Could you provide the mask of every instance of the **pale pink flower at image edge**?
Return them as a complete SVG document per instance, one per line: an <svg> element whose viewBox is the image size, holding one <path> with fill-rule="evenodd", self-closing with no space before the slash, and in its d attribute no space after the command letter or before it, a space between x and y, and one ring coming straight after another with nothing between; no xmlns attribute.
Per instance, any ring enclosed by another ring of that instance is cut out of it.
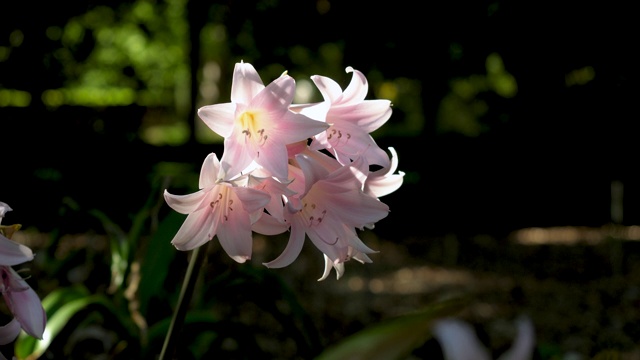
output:
<svg viewBox="0 0 640 360"><path fill-rule="evenodd" d="M21 264L33 260L34 255L31 249L0 234L0 271L1 277L0 290L7 305L14 317L8 324L0 327L0 344L5 344L14 340L18 335L21 329L35 338L42 339L46 323L46 315L41 302L37 294L11 266ZM6 212L13 210L6 203L0 202L0 225Z"/></svg>

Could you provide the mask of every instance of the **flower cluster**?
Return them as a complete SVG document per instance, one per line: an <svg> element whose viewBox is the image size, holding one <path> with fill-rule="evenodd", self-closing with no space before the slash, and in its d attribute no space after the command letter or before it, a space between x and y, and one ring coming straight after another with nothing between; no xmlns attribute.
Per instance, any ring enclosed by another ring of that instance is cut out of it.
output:
<svg viewBox="0 0 640 360"><path fill-rule="evenodd" d="M0 327L0 345L5 345L15 340L22 329L28 334L38 339L42 339L46 322L46 316L39 297L28 284L12 267L34 259L34 255L31 249L10 239L13 233L20 228L20 225L1 225L0 230L0 291L8 308L12 314L13 318L8 324ZM0 224L6 212L13 210L6 203L0 202Z"/></svg>
<svg viewBox="0 0 640 360"><path fill-rule="evenodd" d="M338 279L344 272L344 262L352 258L363 263L372 261L367 254L375 253L359 239L356 231L374 227L375 223L388 215L389 207L378 199L398 189L402 185L404 172L397 172L397 155L392 147L388 153L379 147L370 134L384 124L391 116L391 102L387 100L365 100L368 90L368 82L362 73L349 67L345 70L354 76L345 91L332 79L316 75L311 78L324 98L320 103L292 104L295 91L295 80L286 73L265 86L252 64L242 62L235 65L230 102L205 106L198 110L198 115L209 128L224 138L224 152L220 159L213 153L209 154L202 165L197 192L185 195L174 195L165 190L165 200L173 210L188 215L171 242L178 250L192 250L217 236L222 247L231 258L241 263L251 258L253 231L268 236L290 231L289 241L281 255L264 265L271 268L286 267L298 257L307 236L324 255L326 265L321 281L335 268Z"/></svg>

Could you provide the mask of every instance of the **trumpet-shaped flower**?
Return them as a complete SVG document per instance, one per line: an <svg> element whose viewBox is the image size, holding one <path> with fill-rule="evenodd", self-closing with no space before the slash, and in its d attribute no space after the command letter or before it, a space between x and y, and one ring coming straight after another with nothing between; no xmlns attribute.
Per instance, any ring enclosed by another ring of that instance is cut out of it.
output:
<svg viewBox="0 0 640 360"><path fill-rule="evenodd" d="M269 203L271 198L269 194L260 190L237 185L234 181L240 182L244 179L235 179L231 181L223 181L218 178L221 165L215 154L211 153L206 158L202 166L199 183L200 190L194 193L186 195L174 195L165 190L164 195L167 204L176 211L183 214L188 214L184 222L172 240L172 244L179 250L190 250L198 247L217 236L222 247L231 258L240 263L250 259L252 248L252 238L251 225L262 215L264 207Z"/></svg>
<svg viewBox="0 0 640 360"><path fill-rule="evenodd" d="M12 226L0 226L0 292L14 317L8 324L0 327L0 346L15 340L21 329L31 336L42 339L46 322L46 315L39 298L35 292L11 266L30 261L34 258L33 252L26 246L15 242L5 235L9 236L21 226L16 225ZM13 210L6 203L0 202L0 224L6 212Z"/></svg>
<svg viewBox="0 0 640 360"><path fill-rule="evenodd" d="M293 184L301 180L304 185L303 191L287 199L287 210L284 218L290 225L290 238L282 254L274 260L264 264L269 268L278 268L286 266L295 260L301 251L306 235L319 250L335 265L345 262L353 255L353 248L359 253L374 253L358 237L355 230L370 226L388 215L388 206L362 191L362 173L354 166L344 166L335 171L331 172L308 156L299 153L295 159L301 175L294 176Z"/></svg>
<svg viewBox="0 0 640 360"><path fill-rule="evenodd" d="M305 140L329 127L326 123L314 120L289 110L295 92L295 80L285 73L265 87L257 72L251 64L241 62L235 65L231 94L231 102L201 107L198 111L200 118L215 132L225 138L224 142L225 150L220 160L222 168L221 177L226 180L239 174L254 161L280 180L286 180L287 172L287 145L298 141Z"/></svg>
<svg viewBox="0 0 640 360"><path fill-rule="evenodd" d="M332 79L317 75L311 77L321 93L325 102L331 105L322 104L302 108L298 111L313 118L324 119L330 126L327 130L315 136L311 146L315 150L326 149L333 154L340 163L347 164L352 160L361 155L365 157L369 163L387 167L389 160L387 154L376 143L370 134L384 124L390 117L392 113L390 100L365 100L368 90L368 83L366 77L359 71L355 70L351 67L346 67L346 73L354 73L351 82L343 92L340 86Z"/></svg>
<svg viewBox="0 0 640 360"><path fill-rule="evenodd" d="M46 322L46 316L40 300L38 296L35 292L14 269L9 266L0 266L0 273L1 279L0 286L0 290L9 309L12 313L15 319L26 333L38 339L42 339Z"/></svg>

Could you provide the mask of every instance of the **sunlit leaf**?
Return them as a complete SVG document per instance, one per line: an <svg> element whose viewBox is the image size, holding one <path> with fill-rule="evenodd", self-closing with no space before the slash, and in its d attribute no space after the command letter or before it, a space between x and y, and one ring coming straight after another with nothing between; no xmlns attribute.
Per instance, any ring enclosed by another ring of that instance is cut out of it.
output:
<svg viewBox="0 0 640 360"><path fill-rule="evenodd" d="M16 342L15 349L15 356L19 359L31 360L36 359L43 355L59 333L60 333L76 314L92 305L98 305L97 311L105 312L109 317L117 320L121 327L116 330L126 330L120 333L124 339L135 335L136 327L124 314L120 314L114 305L112 300L102 295L89 295L85 288L79 287L59 289L53 292L43 299L42 303L47 313L47 321L42 340L35 339L23 333L19 337Z"/></svg>
<svg viewBox="0 0 640 360"><path fill-rule="evenodd" d="M42 304L47 316L47 322L42 340L36 339L24 333L19 336L15 344L15 355L20 359L37 358L39 352L46 350L51 341L74 313L86 303L78 308L78 305L82 304L83 299L88 299L90 295L88 290L80 286L74 287L57 289L42 299Z"/></svg>

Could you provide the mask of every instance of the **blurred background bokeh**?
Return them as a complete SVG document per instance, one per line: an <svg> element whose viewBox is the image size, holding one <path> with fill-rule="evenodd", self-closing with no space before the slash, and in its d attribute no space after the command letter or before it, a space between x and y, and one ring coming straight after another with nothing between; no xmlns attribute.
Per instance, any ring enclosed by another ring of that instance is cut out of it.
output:
<svg viewBox="0 0 640 360"><path fill-rule="evenodd" d="M445 1L425 2L403 0L388 2L314 0L210 1L184 0L89 1L72 0L61 2L13 1L0 6L0 136L3 151L0 181L0 200L11 205L10 222L23 224L23 239L43 254L39 257L60 263L51 282L51 267L34 262L39 281L34 287L43 297L57 287L81 283L93 292L108 291L101 285L109 283L109 249L105 219L127 231L136 224L135 215L146 206L155 210L153 219L162 219L170 212L160 196L166 187L176 194L193 191L202 160L209 152L223 153L222 141L196 117L197 107L228 101L233 67L239 60L253 64L266 84L286 71L297 80L297 103L321 100L309 77L316 74L331 77L345 88L352 76L344 71L348 65L363 72L369 80L369 98L390 99L394 105L391 120L372 135L383 148L395 147L405 182L398 191L381 199L391 207L391 215L362 237L380 251L369 265L347 264L347 270L360 276L316 283L322 268L321 254L306 246L308 257L286 269L270 271L290 285L316 323L324 347L382 318L427 305L443 291L429 286L450 279L464 291L469 283L439 274L427 266L467 267L472 273L498 271L541 279L563 279L571 284L633 273L633 242L640 239L640 176L637 170L638 29L634 13L624 2ZM593 322L555 326L553 320L538 320L539 337L550 355L574 352L587 356L606 348L629 350L640 337L640 326L624 324L639 317L624 312L621 325L602 314L607 307L602 301ZM484 288L500 287L509 298L494 300L527 309L523 302L536 296L533 289L490 280ZM396 292L391 303L380 300L385 288L383 269L418 287ZM260 238L256 240L256 257L247 267L261 268L260 261L276 255L284 243ZM214 244L208 269L219 274L238 267ZM640 304L639 294L626 294L630 287L640 292L639 284L624 278L620 288L607 293L616 308L619 293L632 296L631 309ZM594 332L602 322L612 324L612 335L603 340ZM569 334L590 325L593 333L574 339ZM157 223L145 223L149 237ZM177 290L183 273L176 273L174 283ZM560 251L548 243L565 242ZM144 250L132 249L143 260ZM344 305L355 298L360 305ZM163 316L171 313L164 303Z"/></svg>

